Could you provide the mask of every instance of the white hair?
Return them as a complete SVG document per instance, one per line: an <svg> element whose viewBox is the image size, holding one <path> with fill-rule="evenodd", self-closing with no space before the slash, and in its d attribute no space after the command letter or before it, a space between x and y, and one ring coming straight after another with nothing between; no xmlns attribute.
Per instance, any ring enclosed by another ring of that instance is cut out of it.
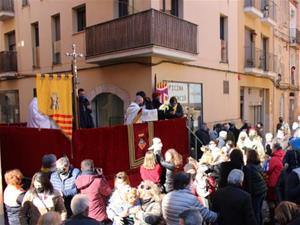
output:
<svg viewBox="0 0 300 225"><path fill-rule="evenodd" d="M265 136L266 141L267 141L271 142L273 138L273 137L272 133L266 133Z"/></svg>
<svg viewBox="0 0 300 225"><path fill-rule="evenodd" d="M62 168L70 165L70 163L68 157L65 156L60 158L56 161L56 167L58 168Z"/></svg>
<svg viewBox="0 0 300 225"><path fill-rule="evenodd" d="M83 213L88 209L89 205L89 201L86 195L80 194L78 194L74 196L71 202L71 208L73 215L78 215Z"/></svg>
<svg viewBox="0 0 300 225"><path fill-rule="evenodd" d="M228 184L239 185L241 185L243 182L244 178L244 174L242 170L237 169L233 169L229 174L227 180Z"/></svg>
<svg viewBox="0 0 300 225"><path fill-rule="evenodd" d="M295 129L299 128L299 124L297 122L293 122L292 126L292 130L297 130Z"/></svg>
<svg viewBox="0 0 300 225"><path fill-rule="evenodd" d="M219 134L220 137L224 139L228 138L227 137L227 132L225 131L220 131Z"/></svg>

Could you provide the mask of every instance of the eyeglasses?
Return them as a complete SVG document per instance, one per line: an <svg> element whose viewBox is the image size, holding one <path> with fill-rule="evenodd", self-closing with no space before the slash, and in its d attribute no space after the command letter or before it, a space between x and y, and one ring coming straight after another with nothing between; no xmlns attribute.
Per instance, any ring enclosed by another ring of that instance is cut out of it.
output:
<svg viewBox="0 0 300 225"><path fill-rule="evenodd" d="M152 187L148 186L142 184L140 187L141 189L150 190L151 188Z"/></svg>

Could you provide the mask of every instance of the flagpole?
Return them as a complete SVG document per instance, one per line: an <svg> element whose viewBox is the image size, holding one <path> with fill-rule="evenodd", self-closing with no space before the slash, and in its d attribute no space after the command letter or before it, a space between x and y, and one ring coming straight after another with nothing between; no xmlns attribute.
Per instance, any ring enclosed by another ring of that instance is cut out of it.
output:
<svg viewBox="0 0 300 225"><path fill-rule="evenodd" d="M72 93L74 112L73 111L74 117L73 115L74 121L74 128L75 130L79 129L79 116L78 97L78 83L79 85L78 79L77 62L77 58L79 57L83 57L83 54L81 53L77 53L76 50L76 45L74 44L72 44L72 52L70 53L66 53L67 56L71 57L72 61L71 62L72 76L73 74L72 83Z"/></svg>

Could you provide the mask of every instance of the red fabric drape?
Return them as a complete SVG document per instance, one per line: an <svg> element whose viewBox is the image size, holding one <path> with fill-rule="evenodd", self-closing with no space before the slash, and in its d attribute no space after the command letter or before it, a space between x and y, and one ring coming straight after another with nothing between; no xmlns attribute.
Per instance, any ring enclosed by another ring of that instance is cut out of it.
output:
<svg viewBox="0 0 300 225"><path fill-rule="evenodd" d="M31 176L41 168L41 157L45 154L53 153L60 157L65 154L70 158L73 164L80 169L80 162L84 159L93 159L96 167L102 167L105 175L108 179L112 179L117 172L122 171L127 171L130 176L133 185L140 183L139 169L130 170L129 161L127 126L116 126L109 128L81 129L74 132L72 145L69 140L58 130L9 127L0 127L0 138L2 162L2 169L3 173L9 169L18 168L27 176ZM163 152L170 148L174 148L184 156L188 156L188 133L186 127L186 119L177 119L175 120L159 121L154 123L154 137L161 138L163 145ZM73 149L73 158L71 158L71 146Z"/></svg>
<svg viewBox="0 0 300 225"><path fill-rule="evenodd" d="M44 154L54 153L57 157L61 157L65 154L70 156L71 148L70 142L63 136L61 132L57 130L45 129L26 128L10 127L0 127L0 144L1 148L2 170L4 172L10 169L18 168L27 176L32 176L35 172L39 170L41 166L41 159Z"/></svg>

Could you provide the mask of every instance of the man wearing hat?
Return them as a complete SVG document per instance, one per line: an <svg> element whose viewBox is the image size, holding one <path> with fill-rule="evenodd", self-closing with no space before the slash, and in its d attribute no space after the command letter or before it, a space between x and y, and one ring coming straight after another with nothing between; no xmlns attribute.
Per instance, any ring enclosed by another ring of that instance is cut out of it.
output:
<svg viewBox="0 0 300 225"><path fill-rule="evenodd" d="M51 173L52 174L56 169L56 163L57 157L53 154L46 154L44 155L43 155L42 159L42 163L41 172L46 174L50 180Z"/></svg>

